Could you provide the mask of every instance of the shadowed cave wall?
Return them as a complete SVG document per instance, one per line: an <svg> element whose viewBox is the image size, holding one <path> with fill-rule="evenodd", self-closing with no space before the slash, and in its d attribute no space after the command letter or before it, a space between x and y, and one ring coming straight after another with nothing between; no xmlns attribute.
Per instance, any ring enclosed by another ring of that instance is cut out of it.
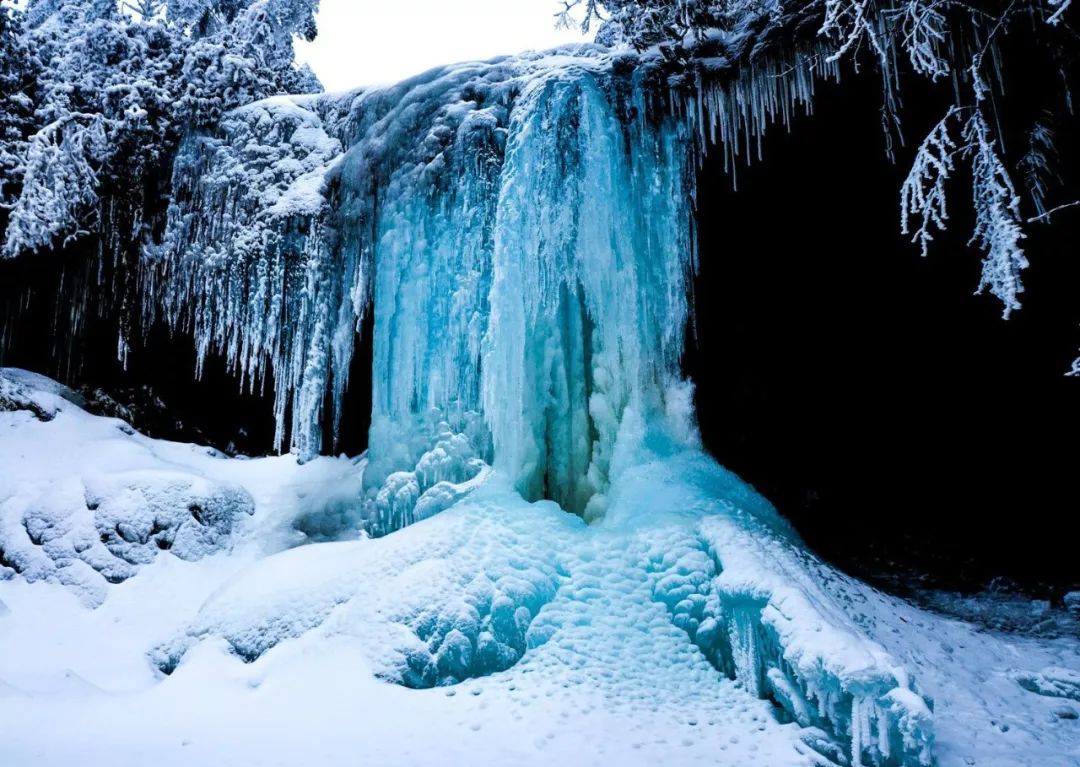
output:
<svg viewBox="0 0 1080 767"><path fill-rule="evenodd" d="M97 245L87 240L59 253L36 254L13 261L0 261L0 365L30 369L68 384L90 398L93 412L128 419L142 432L153 437L206 444L230 454L262 455L274 452L273 379L243 389L220 355L210 354L201 379L195 380L196 356L194 340L184 332L172 333L160 322L143 333L136 316L128 319L134 324L133 347L125 365L118 360L117 347L122 315L121 301L108 294L122 295L124 288L119 281L105 280L110 289L102 291L96 283ZM350 370L350 393L344 406L343 423L353 425L343 429L335 451L355 455L366 449L371 407L372 317L366 317ZM86 308L75 330L64 317L81 301L83 287L87 286ZM333 425L328 414L323 425L325 451L331 453ZM116 405L129 409L128 414L117 410Z"/></svg>
<svg viewBox="0 0 1080 767"><path fill-rule="evenodd" d="M738 192L722 174L720 152L708 157L700 175L699 220L701 267L696 286L696 338L689 339L684 369L697 383L697 405L704 442L711 453L770 498L820 554L856 574L893 586L918 585L925 573L929 585L975 590L1001 574L1052 598L1080 581L1080 559L1077 555L1077 479L1080 456L1080 379L1064 377L1080 345L1080 266L1076 250L1079 214L1070 210L1056 217L1054 227L1028 225L1024 307L1006 322L994 297L972 295L979 282L980 254L965 243L972 226L968 187L953 185L951 231L936 238L926 259L899 231L898 199L911 151L901 149L896 166L885 159L875 77L863 76L820 87L812 118L798 118L791 133L776 128L765 139L764 161L738 168ZM909 144L916 144L945 109L931 99L909 99L903 115ZM1040 86L1024 82L1029 113L1040 105ZM1075 168L1074 148L1061 141L1062 165Z"/></svg>

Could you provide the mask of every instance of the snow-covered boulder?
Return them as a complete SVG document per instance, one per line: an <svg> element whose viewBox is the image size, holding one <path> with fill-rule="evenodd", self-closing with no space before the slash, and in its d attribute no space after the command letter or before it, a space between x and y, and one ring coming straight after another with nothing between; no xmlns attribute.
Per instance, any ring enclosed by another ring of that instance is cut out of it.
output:
<svg viewBox="0 0 1080 767"><path fill-rule="evenodd" d="M359 642L378 677L409 687L420 688L451 684L505 670L516 663L527 650L530 624L557 592L561 582L560 541L568 541L583 523L547 502L532 507L506 488L484 493L481 499L410 527L406 535L302 547L260 561L215 595L183 634L155 649L151 656L161 670L171 673L195 643L211 637L224 638L235 655L252 662L278 645L313 630L325 636L347 636Z"/></svg>
<svg viewBox="0 0 1080 767"><path fill-rule="evenodd" d="M186 560L196 560L228 547L236 524L254 512L254 501L244 488L213 480L154 455L147 440L122 421L89 415L78 407L79 396L46 378L22 371L4 369L0 371L0 535L0 577L58 581L72 587L87 605L98 605L105 599L107 583L121 583L164 552Z"/></svg>

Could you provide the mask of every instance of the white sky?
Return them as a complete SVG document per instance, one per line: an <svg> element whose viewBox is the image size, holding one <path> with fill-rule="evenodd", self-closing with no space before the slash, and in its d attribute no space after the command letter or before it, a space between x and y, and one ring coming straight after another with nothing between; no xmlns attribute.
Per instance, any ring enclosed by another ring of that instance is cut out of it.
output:
<svg viewBox="0 0 1080 767"><path fill-rule="evenodd" d="M313 44L298 42L299 59L310 64L328 91L343 90L363 85L392 83L439 65L515 53L528 49L543 49L584 39L578 30L555 30L555 13L562 5L556 0L322 0L318 18L319 36Z"/></svg>

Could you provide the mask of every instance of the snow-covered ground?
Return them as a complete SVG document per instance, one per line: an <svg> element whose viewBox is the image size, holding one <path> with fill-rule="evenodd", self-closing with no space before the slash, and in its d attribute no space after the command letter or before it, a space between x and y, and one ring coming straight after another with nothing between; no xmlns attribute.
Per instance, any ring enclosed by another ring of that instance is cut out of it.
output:
<svg viewBox="0 0 1080 767"><path fill-rule="evenodd" d="M482 765L799 765L920 763L930 746L939 765L1080 765L1080 638L1039 639L989 632L923 611L847 578L810 556L765 500L698 451L639 463L612 488L606 516L590 526L550 502L526 503L496 471L465 499L441 513L377 540L351 535L364 462L323 458L299 465L294 457L231 460L205 448L146 439L121 421L88 415L63 388L27 373L0 373L0 765L15 767L62 765Z"/></svg>

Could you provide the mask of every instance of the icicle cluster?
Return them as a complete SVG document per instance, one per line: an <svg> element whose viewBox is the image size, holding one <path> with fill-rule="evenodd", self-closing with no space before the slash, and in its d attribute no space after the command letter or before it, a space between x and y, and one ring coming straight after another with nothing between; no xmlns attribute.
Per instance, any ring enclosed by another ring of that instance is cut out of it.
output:
<svg viewBox="0 0 1080 767"><path fill-rule="evenodd" d="M762 140L768 127L778 121L789 129L798 109L811 115L815 85L818 79L840 80L840 64L826 55L827 47L818 46L785 55L778 54L757 59L727 76L709 77L707 73L697 81L697 88L686 96L683 107L686 118L697 130L700 150L705 151L715 144L724 152L725 171L735 176L739 162L749 162L763 159Z"/></svg>
<svg viewBox="0 0 1080 767"><path fill-rule="evenodd" d="M358 322L363 312L366 271L360 253L337 247L327 199L323 193L325 175L342 150L340 142L328 134L314 108L318 102L275 98L230 112L222 121L217 135L196 135L183 145L174 173L174 199L163 244L149 251L144 262L144 312L193 331L198 350L198 375L210 352L222 353L246 385L254 389L274 380L278 445L285 445L287 418L291 422L292 444L305 458L317 454L321 447L323 402L331 391L337 422Z"/></svg>
<svg viewBox="0 0 1080 767"><path fill-rule="evenodd" d="M836 76L836 67L809 55L748 68L730 78L668 96L646 83L655 73L635 55L581 47L437 69L391 88L320 98L272 99L229 113L216 134L190 139L175 170L176 194L164 243L146 259L146 309L194 330L201 359L220 351L251 387L274 380L279 438L306 458L320 451L324 401L332 402L337 420L356 332L370 299L374 313L374 369L370 461L365 477L371 530L386 532L416 517L415 508L436 509L489 463L509 473L527 498L548 497L589 518L603 513L605 492L619 464L620 446L643 440L694 440L679 370L696 254L693 232L694 156L721 141L732 165L774 120L790 121L796 107L809 108L816 76Z"/></svg>

